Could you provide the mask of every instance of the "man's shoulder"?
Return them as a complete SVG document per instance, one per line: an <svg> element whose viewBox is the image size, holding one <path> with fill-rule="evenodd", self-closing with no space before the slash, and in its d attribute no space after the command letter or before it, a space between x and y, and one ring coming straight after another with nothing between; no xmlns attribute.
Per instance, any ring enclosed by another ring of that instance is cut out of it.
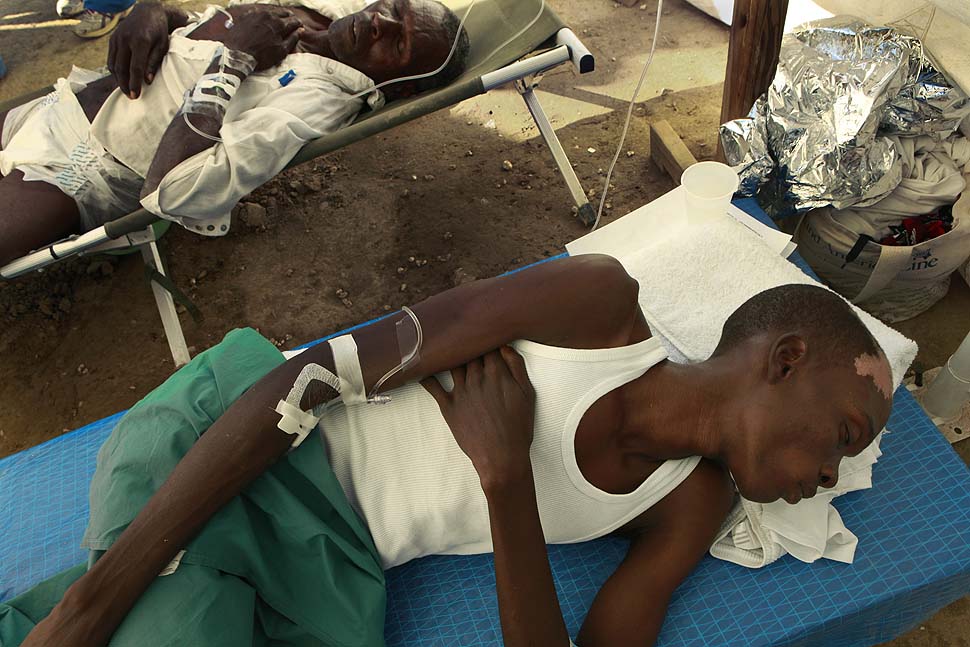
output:
<svg viewBox="0 0 970 647"><path fill-rule="evenodd" d="M578 347L603 348L626 346L649 339L651 332L638 305L639 284L626 270L620 261L611 256L603 254L585 254L565 258L560 282L586 309L585 315L599 322L594 326L578 326L571 329Z"/></svg>

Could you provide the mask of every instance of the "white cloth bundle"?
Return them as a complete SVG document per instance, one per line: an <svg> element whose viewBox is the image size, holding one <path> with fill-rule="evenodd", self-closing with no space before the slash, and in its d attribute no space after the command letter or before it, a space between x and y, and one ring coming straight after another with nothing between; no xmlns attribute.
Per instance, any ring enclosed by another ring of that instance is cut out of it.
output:
<svg viewBox="0 0 970 647"><path fill-rule="evenodd" d="M926 136L901 138L891 137L900 156L899 164L902 179L897 187L883 199L867 207L834 211L833 216L854 232L868 235L878 241L890 233L889 226L898 224L905 218L932 213L941 207L954 204L966 186L964 174L970 170L970 140L960 134L955 134L942 141Z"/></svg>
<svg viewBox="0 0 970 647"><path fill-rule="evenodd" d="M698 228L674 227L668 237L619 258L630 274L640 282L640 304L653 331L663 339L674 361L700 361L708 358L718 343L724 321L739 306L754 295L769 288L789 283L818 284L767 246L752 229L727 218L719 223ZM710 553L716 557L750 567L761 567L788 553L807 563L822 557L851 563L858 539L845 527L830 500L845 492L871 487L871 468L880 455L878 441L858 456L843 460L837 488L792 506L782 501L765 505L742 500L726 523ZM883 348L891 362L895 386L900 384L917 351L916 344L859 309L855 310ZM581 250L610 252L607 248Z"/></svg>

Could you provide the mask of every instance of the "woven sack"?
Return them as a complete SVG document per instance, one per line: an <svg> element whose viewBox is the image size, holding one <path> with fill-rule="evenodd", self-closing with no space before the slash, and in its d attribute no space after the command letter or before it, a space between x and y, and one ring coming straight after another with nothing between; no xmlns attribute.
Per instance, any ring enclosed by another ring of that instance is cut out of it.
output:
<svg viewBox="0 0 970 647"><path fill-rule="evenodd" d="M911 246L885 246L871 240L861 241L860 234L833 217L831 208L818 209L808 213L801 222L795 236L800 254L824 282L855 304L887 322L903 321L923 312L947 294L951 274L963 265L970 256L970 192L964 192L953 208L953 229L942 236Z"/></svg>

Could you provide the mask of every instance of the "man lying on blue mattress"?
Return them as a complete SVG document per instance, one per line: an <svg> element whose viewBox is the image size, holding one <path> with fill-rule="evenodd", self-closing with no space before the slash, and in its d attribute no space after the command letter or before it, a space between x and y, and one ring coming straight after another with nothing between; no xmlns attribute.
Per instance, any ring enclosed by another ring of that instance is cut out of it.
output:
<svg viewBox="0 0 970 647"><path fill-rule="evenodd" d="M738 490L748 500L796 502L836 483L840 461L863 450L887 421L891 405L891 368L871 334L842 299L819 287L785 284L745 301L725 323L720 344L709 360L694 364L673 364L650 332L637 301L638 285L610 256L586 255L548 262L511 275L467 284L287 359L253 330L238 330L184 367L127 413L100 451L84 545L102 556L89 567L69 570L0 607L0 644L30 646L157 645L383 645L384 569L430 554L493 553L504 643L510 647L569 645L544 545L586 541L615 532L630 537L629 553L595 598L575 643L584 647L653 644L672 593L707 551Z"/></svg>
<svg viewBox="0 0 970 647"><path fill-rule="evenodd" d="M58 82L54 93L0 115L0 199L0 265L71 234L85 232L142 207L202 235L218 236L228 232L231 209L241 198L280 172L306 143L350 124L365 106L378 107L391 100L450 83L464 71L469 49L468 37L455 14L435 0L261 0L233 4L228 10L212 8L194 20L174 6L140 2L112 37L108 63L115 75L104 77L78 70ZM435 75L375 89L375 84L439 70Z"/></svg>

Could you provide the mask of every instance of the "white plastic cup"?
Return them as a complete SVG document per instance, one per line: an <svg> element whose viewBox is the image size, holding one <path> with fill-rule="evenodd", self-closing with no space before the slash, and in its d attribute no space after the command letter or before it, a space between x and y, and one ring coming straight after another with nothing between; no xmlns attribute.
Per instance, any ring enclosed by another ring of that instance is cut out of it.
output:
<svg viewBox="0 0 970 647"><path fill-rule="evenodd" d="M685 206L688 225L700 224L713 222L725 216L733 196L739 186L739 176L729 165L713 161L706 161L694 164L685 170L681 177L681 184L684 190Z"/></svg>

